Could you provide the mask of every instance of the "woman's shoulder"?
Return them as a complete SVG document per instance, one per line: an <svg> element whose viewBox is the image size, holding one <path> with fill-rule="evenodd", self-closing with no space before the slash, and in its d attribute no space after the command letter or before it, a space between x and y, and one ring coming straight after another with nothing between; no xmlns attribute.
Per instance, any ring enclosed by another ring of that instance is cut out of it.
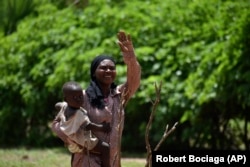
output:
<svg viewBox="0 0 250 167"><path fill-rule="evenodd" d="M87 94L85 89L83 89L83 93L84 101L87 97Z"/></svg>
<svg viewBox="0 0 250 167"><path fill-rule="evenodd" d="M82 107L87 110L91 109L90 108L90 105L89 101L86 91L87 90L83 90L83 103Z"/></svg>

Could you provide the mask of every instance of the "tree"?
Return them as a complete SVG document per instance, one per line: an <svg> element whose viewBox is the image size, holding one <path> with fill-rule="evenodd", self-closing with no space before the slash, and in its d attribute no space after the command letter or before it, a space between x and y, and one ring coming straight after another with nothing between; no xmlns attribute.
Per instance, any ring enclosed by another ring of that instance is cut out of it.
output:
<svg viewBox="0 0 250 167"><path fill-rule="evenodd" d="M33 12L35 5L36 4L32 1L34 0L9 0L7 1L1 1L0 4L0 24L4 32L4 35L8 35L16 31L16 29L18 22Z"/></svg>
<svg viewBox="0 0 250 167"><path fill-rule="evenodd" d="M136 50L135 50L143 70L140 89L130 102L126 109L126 121L122 143L123 149L145 151L144 137L147 123L152 108L150 97L154 96L154 83L162 81L161 97L162 101L159 105L151 131L150 139L155 146L160 139L167 123L171 125L179 121L178 128L173 135L173 140L168 140L162 144L162 149L174 148L176 149L193 148L230 149L248 149L250 140L247 133L249 129L249 88L249 37L250 16L249 3L243 0L235 1L230 0L178 1L168 1L164 3L158 0L144 1L137 0L132 3L127 1L105 1L93 0L83 9L70 6L61 8L48 2L39 4L35 9L36 15L30 15L18 23L16 31L11 34L0 39L1 48L0 53L0 93L1 113L0 122L1 130L0 145L18 145L22 144L39 145L52 145L55 138L47 125L54 115L53 111L55 102L60 100L60 87L67 80L77 80L86 88L89 80L89 64L93 57L102 53L108 53L116 59L118 64L117 69L118 75L124 76L126 72L116 42L116 33L122 29L131 34ZM124 81L124 77L118 77L117 83ZM135 140L134 135L139 142L130 142ZM14 129L10 135L9 128ZM16 130L16 123L20 128Z"/></svg>

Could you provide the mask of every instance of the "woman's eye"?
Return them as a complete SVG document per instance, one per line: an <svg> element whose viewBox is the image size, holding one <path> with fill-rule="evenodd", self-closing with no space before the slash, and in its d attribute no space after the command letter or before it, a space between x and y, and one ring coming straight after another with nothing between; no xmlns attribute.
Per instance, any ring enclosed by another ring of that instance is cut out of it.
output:
<svg viewBox="0 0 250 167"><path fill-rule="evenodd" d="M115 69L115 67L100 67L101 70L108 71L106 70L114 71Z"/></svg>
<svg viewBox="0 0 250 167"><path fill-rule="evenodd" d="M106 71L107 68L106 67L102 67L99 69Z"/></svg>

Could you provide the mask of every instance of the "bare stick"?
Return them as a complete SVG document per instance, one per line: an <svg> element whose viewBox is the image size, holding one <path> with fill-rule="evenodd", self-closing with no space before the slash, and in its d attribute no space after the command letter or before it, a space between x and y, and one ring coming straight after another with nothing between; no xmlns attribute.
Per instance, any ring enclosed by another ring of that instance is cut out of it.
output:
<svg viewBox="0 0 250 167"><path fill-rule="evenodd" d="M168 125L167 125L164 133L161 139L155 148L154 151L157 151L161 145L171 133L175 130L178 123L177 121L172 128L168 131Z"/></svg>
<svg viewBox="0 0 250 167"><path fill-rule="evenodd" d="M156 98L154 102L152 102L153 104L153 108L151 113L150 116L146 129L145 135L145 139L147 154L147 161L145 167L151 167L152 163L151 160L152 162L152 153L151 146L149 140L149 133L152 123L154 115L156 111L157 106L160 100L160 94L161 90L162 82L161 82L159 87L158 87L155 82L155 86Z"/></svg>

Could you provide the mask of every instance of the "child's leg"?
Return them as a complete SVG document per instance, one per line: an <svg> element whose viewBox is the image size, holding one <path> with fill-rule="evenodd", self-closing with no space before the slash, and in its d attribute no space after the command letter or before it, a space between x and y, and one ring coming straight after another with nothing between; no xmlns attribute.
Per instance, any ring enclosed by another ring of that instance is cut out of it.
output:
<svg viewBox="0 0 250 167"><path fill-rule="evenodd" d="M98 141L97 145L93 148L93 151L96 151L101 153L102 167L110 167L110 153L109 144L105 142L101 141Z"/></svg>

